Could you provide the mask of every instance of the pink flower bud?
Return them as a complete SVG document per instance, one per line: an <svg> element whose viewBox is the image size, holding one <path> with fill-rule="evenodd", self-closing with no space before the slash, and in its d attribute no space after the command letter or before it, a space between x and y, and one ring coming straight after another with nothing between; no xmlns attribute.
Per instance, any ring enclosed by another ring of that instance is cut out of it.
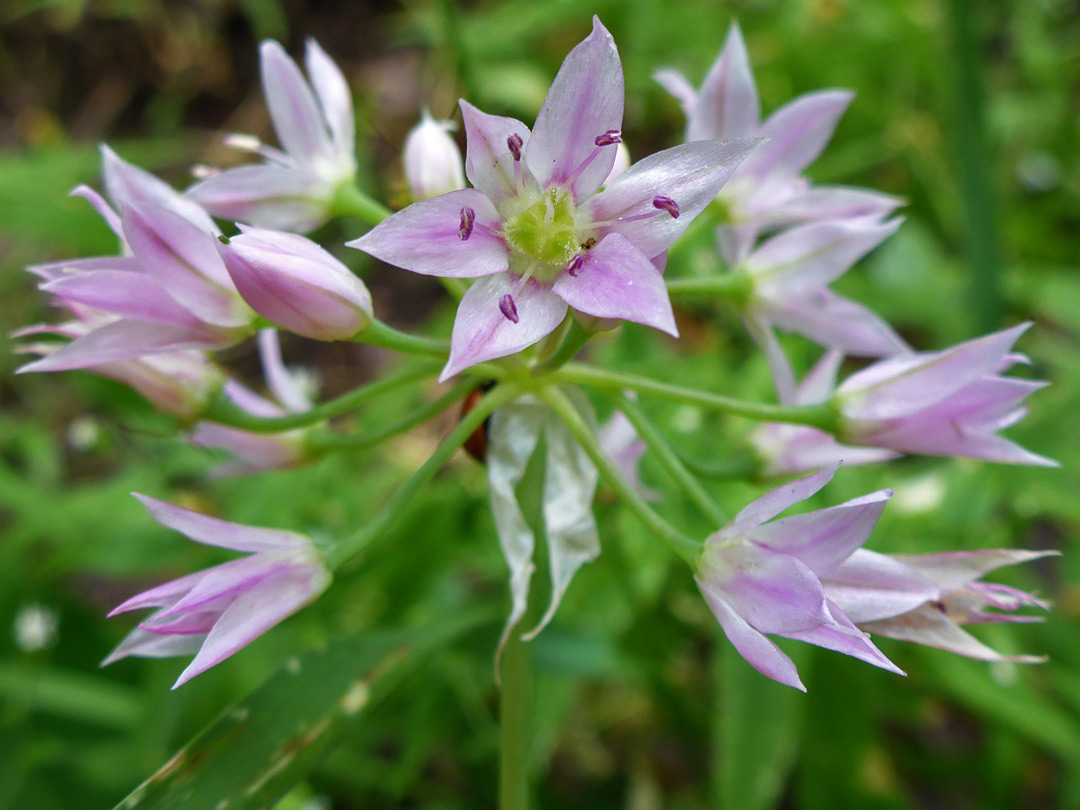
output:
<svg viewBox="0 0 1080 810"><path fill-rule="evenodd" d="M218 246L228 271L242 297L258 313L280 327L306 337L321 340L338 340L350 338L369 324L373 314L370 294L364 284L328 252L313 242L299 235L244 226L242 234Z"/></svg>
<svg viewBox="0 0 1080 810"><path fill-rule="evenodd" d="M412 196L415 201L423 200L453 191L465 188L463 160L458 146L449 133L453 122L435 120L425 110L419 123L411 129L405 139L403 159L405 176Z"/></svg>

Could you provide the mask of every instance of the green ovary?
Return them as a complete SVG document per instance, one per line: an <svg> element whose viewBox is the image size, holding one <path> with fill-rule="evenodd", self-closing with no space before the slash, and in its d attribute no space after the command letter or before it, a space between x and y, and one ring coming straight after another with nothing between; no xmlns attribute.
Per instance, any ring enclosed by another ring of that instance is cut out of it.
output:
<svg viewBox="0 0 1080 810"><path fill-rule="evenodd" d="M507 220L504 229L505 237L514 249L550 267L552 279L581 248L581 241L578 236L573 197L570 193L550 188L532 205Z"/></svg>

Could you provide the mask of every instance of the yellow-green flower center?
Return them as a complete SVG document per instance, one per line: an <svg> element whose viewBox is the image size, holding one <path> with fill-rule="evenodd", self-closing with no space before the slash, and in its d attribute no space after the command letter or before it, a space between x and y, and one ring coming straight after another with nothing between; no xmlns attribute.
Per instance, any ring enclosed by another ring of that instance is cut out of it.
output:
<svg viewBox="0 0 1080 810"><path fill-rule="evenodd" d="M581 241L578 234L574 201L570 192L552 188L545 191L536 202L508 219L504 226L504 236L512 247L541 264L549 267L552 279L581 248ZM546 275L537 268L537 276Z"/></svg>

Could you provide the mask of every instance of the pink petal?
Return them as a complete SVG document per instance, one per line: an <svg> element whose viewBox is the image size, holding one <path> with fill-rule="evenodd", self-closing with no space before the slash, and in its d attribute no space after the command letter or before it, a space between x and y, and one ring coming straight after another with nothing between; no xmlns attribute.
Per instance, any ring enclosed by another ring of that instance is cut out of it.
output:
<svg viewBox="0 0 1080 810"><path fill-rule="evenodd" d="M167 607L172 605L182 596L191 590L209 571L203 570L167 582L131 597L109 612L106 617L111 617L126 612L153 607Z"/></svg>
<svg viewBox="0 0 1080 810"><path fill-rule="evenodd" d="M836 385L837 375L844 358L843 353L834 349L830 349L821 357L807 373L799 385L793 402L787 404L807 405L824 403L831 397Z"/></svg>
<svg viewBox="0 0 1080 810"><path fill-rule="evenodd" d="M503 201L516 198L524 181L534 182L522 159L515 161L507 140L515 136L524 144L530 141L530 130L521 122L512 118L486 114L462 99L460 105L462 112L467 142L465 169L469 181L499 208Z"/></svg>
<svg viewBox="0 0 1080 810"><path fill-rule="evenodd" d="M579 203L595 192L608 176L615 160L616 148L614 144L598 148L596 138L610 131L621 131L625 88L621 64L615 43L606 28L594 16L592 33L568 54L546 97L526 146L524 158L534 177L543 189L552 185L569 186Z"/></svg>
<svg viewBox="0 0 1080 810"><path fill-rule="evenodd" d="M704 80L692 115L688 116L686 141L693 141L720 138L743 138L756 136L760 117L760 104L744 40L737 22L732 22L723 49Z"/></svg>
<svg viewBox="0 0 1080 810"><path fill-rule="evenodd" d="M882 318L863 305L842 297L827 289L819 289L799 297L791 296L780 302L757 302L755 308L769 321L782 330L800 334L828 348L856 357L876 357L910 353L910 347Z"/></svg>
<svg viewBox="0 0 1080 810"><path fill-rule="evenodd" d="M76 196L86 199L100 216L104 219L107 225L122 242L124 238L119 215L97 191L85 185L79 185L70 191L68 196Z"/></svg>
<svg viewBox="0 0 1080 810"><path fill-rule="evenodd" d="M829 603L830 611L838 621L806 631L782 634L786 637L812 644L848 655L857 659L900 675L906 674L880 652L867 634L859 630L841 613L836 605Z"/></svg>
<svg viewBox="0 0 1080 810"><path fill-rule="evenodd" d="M888 500L893 494L891 490L881 490L836 506L776 520L747 531L746 536L754 542L796 557L808 566L820 577L825 577L865 543L881 515Z"/></svg>
<svg viewBox="0 0 1080 810"><path fill-rule="evenodd" d="M753 501L741 510L730 525L718 534L722 537L734 536L751 528L759 526L787 509L796 503L803 501L814 495L832 480L837 468L834 466L781 485Z"/></svg>
<svg viewBox="0 0 1080 810"><path fill-rule="evenodd" d="M685 144L651 155L633 165L610 186L587 202L583 208L595 225L600 236L615 232L624 234L647 256L652 257L668 249L696 217L715 197L741 160L757 145L758 141L739 140L735 141L702 141ZM654 200L660 196L672 199L678 205L680 216L676 218L654 206Z"/></svg>
<svg viewBox="0 0 1080 810"><path fill-rule="evenodd" d="M126 238L136 257L151 276L155 278L172 298L203 321L219 326L239 326L250 322L250 316L239 304L233 284L217 251L215 238L172 212L162 209L143 209L124 209L123 222Z"/></svg>
<svg viewBox="0 0 1080 810"><path fill-rule="evenodd" d="M830 139L840 118L853 98L854 93L844 90L826 90L804 95L776 111L764 123L756 135L771 139L752 154L741 167L741 172L759 178L773 173L791 176L798 175L819 156Z"/></svg>
<svg viewBox="0 0 1080 810"><path fill-rule="evenodd" d="M763 315L750 308L743 312L743 322L751 338L764 352L777 393L780 403L790 403L795 400L796 382L793 368L771 325Z"/></svg>
<svg viewBox="0 0 1080 810"><path fill-rule="evenodd" d="M867 217L883 219L904 203L902 199L883 193L861 188L838 186L816 186L783 202L769 211L769 222L777 224L795 222Z"/></svg>
<svg viewBox="0 0 1080 810"><path fill-rule="evenodd" d="M562 322L567 310L565 302L546 287L532 280L522 286L521 279L506 272L481 278L468 289L459 305L452 333L450 357L439 378L440 383L467 367L488 360L513 354L533 344L551 332ZM499 306L505 295L512 296L518 316L517 324L506 317Z"/></svg>
<svg viewBox="0 0 1080 810"><path fill-rule="evenodd" d="M653 72L652 77L666 91L677 100L685 116L689 119L693 113L697 102L697 92L682 73L672 68L661 68Z"/></svg>
<svg viewBox="0 0 1080 810"><path fill-rule="evenodd" d="M271 165L246 165L224 171L190 186L185 193L217 217L269 228L307 232L317 227L327 220L327 198L331 192L324 179L308 170Z"/></svg>
<svg viewBox="0 0 1080 810"><path fill-rule="evenodd" d="M186 614L214 611L220 613L234 600L266 580L273 578L278 579L293 568L287 554L259 553L207 569L191 589L178 600L155 617L154 622Z"/></svg>
<svg viewBox="0 0 1080 810"><path fill-rule="evenodd" d="M654 266L629 239L616 232L605 236L593 249L583 252L584 260L576 277L567 272L560 273L551 289L574 309L599 318L617 318L651 326L678 338L678 333L665 283Z"/></svg>
<svg viewBox="0 0 1080 810"><path fill-rule="evenodd" d="M296 64L277 41L267 40L260 45L261 74L265 98L278 139L287 153L301 164L309 167L321 160L332 163L335 154L324 122L311 90Z"/></svg>
<svg viewBox="0 0 1080 810"><path fill-rule="evenodd" d="M27 271L47 282L72 274L88 271L101 270L111 270L127 272L143 272L135 257L125 256L116 257L92 257L62 260L27 266Z"/></svg>
<svg viewBox="0 0 1080 810"><path fill-rule="evenodd" d="M853 622L861 624L901 615L915 609L925 603L939 600L943 593L938 586L899 559L860 548L829 574L823 582L827 596Z"/></svg>
<svg viewBox="0 0 1080 810"><path fill-rule="evenodd" d="M281 350L278 329L266 328L259 331L257 338L257 345L264 376L268 386L274 397L290 412L296 413L308 410L312 405L311 399L299 383L298 375L293 374L285 365Z"/></svg>
<svg viewBox="0 0 1080 810"><path fill-rule="evenodd" d="M1060 554L1052 550L984 549L983 550L947 552L917 555L891 555L896 561L905 565L946 591L958 590L988 573L1005 566L1019 564Z"/></svg>
<svg viewBox="0 0 1080 810"><path fill-rule="evenodd" d="M477 189L465 189L413 204L385 220L359 239L346 243L348 247L359 249L389 264L422 274L454 278L474 278L503 272L508 268L510 249L500 236L502 221L491 201ZM462 238L463 211L472 211L475 217L467 238Z"/></svg>
<svg viewBox="0 0 1080 810"><path fill-rule="evenodd" d="M137 493L132 493L149 511L157 522L180 533L197 542L238 551L250 552L295 550L309 548L312 542L303 535L287 531L243 525L222 520L157 499Z"/></svg>
<svg viewBox="0 0 1080 810"><path fill-rule="evenodd" d="M126 318L189 328L198 328L201 322L171 298L157 280L147 274L122 270L91 270L76 274L63 276L41 286L41 290L55 296L65 302L74 302Z"/></svg>
<svg viewBox="0 0 1080 810"><path fill-rule="evenodd" d="M351 93L347 82L339 67L312 37L306 41L305 61L308 76L331 134L335 151L339 159L344 158L353 159L355 140L355 121Z"/></svg>
<svg viewBox="0 0 1080 810"><path fill-rule="evenodd" d="M720 597L712 593L698 579L698 584L711 610L719 622L726 636L743 658L756 670L766 676L785 685L793 687L805 692L806 689L799 677L794 662L771 641L752 627Z"/></svg>
<svg viewBox="0 0 1080 810"><path fill-rule="evenodd" d="M192 654L198 650L203 641L202 637L189 635L158 635L137 627L123 639L119 645L101 662L100 666L103 667L129 656L156 658L172 657Z"/></svg>
<svg viewBox="0 0 1080 810"><path fill-rule="evenodd" d="M329 585L330 575L323 569L302 572L277 580L270 580L243 594L227 608L206 638L199 652L173 685L174 689L237 652L274 626L310 602Z"/></svg>

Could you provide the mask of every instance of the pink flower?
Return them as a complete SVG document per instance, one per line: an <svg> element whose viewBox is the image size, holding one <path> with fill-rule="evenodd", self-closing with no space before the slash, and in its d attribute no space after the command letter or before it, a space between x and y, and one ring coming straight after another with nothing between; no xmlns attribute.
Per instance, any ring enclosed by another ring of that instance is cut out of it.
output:
<svg viewBox="0 0 1080 810"><path fill-rule="evenodd" d="M466 174L474 186L409 206L349 245L396 266L427 275L477 279L462 299L454 325L450 358L440 377L445 379L473 364L515 353L539 341L561 324L569 308L594 318L631 320L678 335L664 281L654 262L662 263L666 250L707 205L754 142L700 141L658 153L632 166L605 190L597 193L614 166L622 121L623 77L618 53L609 32L595 18L593 33L568 55L548 94L532 132L520 121L486 114L461 101L467 139Z"/></svg>
<svg viewBox="0 0 1080 810"><path fill-rule="evenodd" d="M687 117L686 142L717 138L770 138L740 165L717 197L724 206L729 227L721 228L722 254L733 265L745 257L761 229L797 222L867 216L883 218L900 204L896 198L868 190L835 186L813 187L800 175L822 152L854 95L848 90L827 90L803 95L778 110L761 123L760 103L744 40L737 24L732 22L723 49L704 80L700 91L695 91L686 78L673 69L658 70L653 77L679 101Z"/></svg>
<svg viewBox="0 0 1080 810"><path fill-rule="evenodd" d="M707 539L695 573L697 583L723 630L740 654L759 672L786 685L806 691L790 658L765 636L771 634L815 644L902 674L827 594L822 581L864 544L893 492L882 490L834 507L766 522L799 501L809 498L832 479L836 466L773 489L744 508L732 523Z"/></svg>
<svg viewBox="0 0 1080 810"><path fill-rule="evenodd" d="M103 662L103 666L128 656L165 657L197 653L174 685L174 689L235 653L319 596L329 586L331 575L309 538L292 532L247 526L220 520L143 495L135 494L159 523L184 534L196 542L249 553L251 555L176 579L132 597L108 615L153 607L157 610L130 633Z"/></svg>
<svg viewBox="0 0 1080 810"><path fill-rule="evenodd" d="M841 416L838 438L845 443L891 449L899 452L967 457L1007 463L1057 466L1057 462L1037 455L996 434L1019 421L1027 414L1021 403L1046 383L999 376L1023 357L1010 353L1014 344L1031 323L1026 323L936 352L900 355L876 363L846 379L839 387L833 399Z"/></svg>
<svg viewBox="0 0 1080 810"><path fill-rule="evenodd" d="M985 645L964 630L961 625L1007 622L1038 622L1040 617L1011 614L1022 607L1049 608L1047 603L1025 592L1003 585L978 581L982 576L1000 567L1029 561L1057 553L1052 551L984 550L915 555L885 555L860 549L829 574L824 583L829 598L841 607L846 615L861 628L872 633L941 649L978 660L1036 663L1046 660L1035 655L1003 656Z"/></svg>
<svg viewBox="0 0 1080 810"><path fill-rule="evenodd" d="M266 163L239 167L213 174L186 190L188 196L216 216L268 228L305 232L312 230L329 218L332 201L339 187L352 181L356 171L354 113L349 87L339 68L313 39L307 40L306 65L310 84L278 42L267 40L260 47L262 83L272 122L283 151L264 145L252 136L230 136L228 144L262 156Z"/></svg>
<svg viewBox="0 0 1080 810"><path fill-rule="evenodd" d="M406 137L403 150L403 168L413 201L420 201L465 188L464 166L460 151L450 132L454 127L453 122L436 120L425 110L419 123L413 127Z"/></svg>

